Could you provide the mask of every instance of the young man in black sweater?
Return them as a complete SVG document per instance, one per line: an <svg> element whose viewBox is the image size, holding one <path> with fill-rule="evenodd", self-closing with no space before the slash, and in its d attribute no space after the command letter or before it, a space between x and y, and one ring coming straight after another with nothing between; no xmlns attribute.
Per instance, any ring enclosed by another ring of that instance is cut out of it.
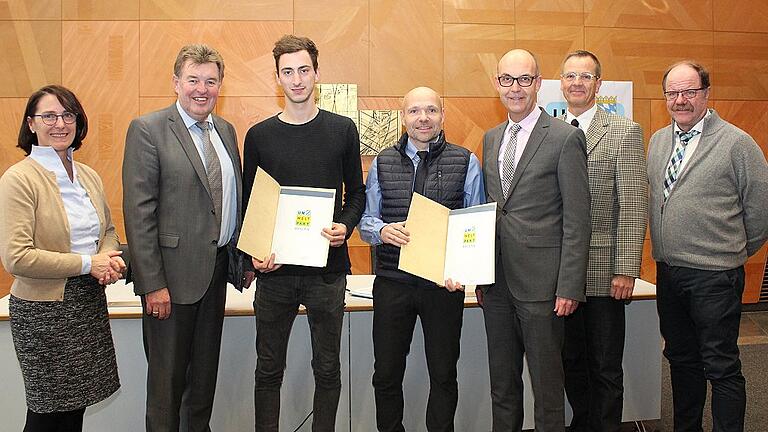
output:
<svg viewBox="0 0 768 432"><path fill-rule="evenodd" d="M281 266L274 263L274 254L267 257L253 257L253 265L259 273L254 302L256 320L255 431L278 431L279 422L280 390L285 366L289 335L300 303L306 307L313 345L312 365L315 381L312 431L333 431L341 388L339 352L343 317L346 276L351 270L346 241L361 218L365 205L365 189L363 184L358 132L353 122L348 118L318 109L314 99L314 87L319 77L317 66L318 49L309 38L286 35L276 42L273 52L276 64L276 78L285 95L285 110L253 126L246 135L244 149L243 195L246 207L257 169L263 169L282 185L336 189L333 227L324 229L323 235L329 239L331 247L326 267L318 268L290 265Z"/></svg>

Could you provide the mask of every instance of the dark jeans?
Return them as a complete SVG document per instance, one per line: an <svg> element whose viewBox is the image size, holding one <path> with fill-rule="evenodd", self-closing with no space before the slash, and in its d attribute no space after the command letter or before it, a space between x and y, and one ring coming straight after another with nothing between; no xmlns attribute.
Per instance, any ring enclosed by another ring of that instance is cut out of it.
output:
<svg viewBox="0 0 768 432"><path fill-rule="evenodd" d="M334 431L341 388L340 362L339 358L346 283L345 274L327 274L308 276L262 276L257 279L254 305L256 328L256 344L257 360L255 374L255 431L277 432L279 423L280 391L284 374L289 337L300 303L306 307L311 336L313 358L311 364L315 380L312 431L317 432Z"/></svg>
<svg viewBox="0 0 768 432"><path fill-rule="evenodd" d="M63 412L39 413L27 410L26 423L23 432L81 432L83 425L83 419L85 408Z"/></svg>
<svg viewBox="0 0 768 432"><path fill-rule="evenodd" d="M429 431L454 431L454 417L458 399L457 371L456 367L459 356L461 330L463 319L464 291L451 292L436 286L419 286L377 276L374 281L373 294L374 315L373 320L374 371L373 382L375 396L377 429L382 432L403 432L403 393L402 384L417 315L421 321L424 337L424 345L430 381L430 388L426 416L426 426Z"/></svg>
<svg viewBox="0 0 768 432"><path fill-rule="evenodd" d="M581 303L573 314L565 318L565 340L563 352L563 360L566 393L574 414L569 430L576 432L617 432L621 426L623 402L623 372L622 365L625 337L625 304L623 300L617 300L610 297L598 297L588 296L586 303Z"/></svg>
<svg viewBox="0 0 768 432"><path fill-rule="evenodd" d="M664 354L669 361L673 398L675 432L702 432L702 415L705 402L708 380L712 387L712 404L713 432L743 431L746 401L745 380L742 374L737 343L741 311L741 299L744 287L744 267L723 271L711 271L682 267L675 267L659 262L657 266L657 305L660 321L660 329L665 341Z"/></svg>

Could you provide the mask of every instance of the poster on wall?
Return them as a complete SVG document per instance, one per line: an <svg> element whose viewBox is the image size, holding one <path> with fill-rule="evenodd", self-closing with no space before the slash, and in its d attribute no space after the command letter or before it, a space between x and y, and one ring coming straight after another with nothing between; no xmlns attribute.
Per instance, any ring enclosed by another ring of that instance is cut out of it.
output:
<svg viewBox="0 0 768 432"><path fill-rule="evenodd" d="M612 113L632 119L633 115L633 100L632 96L633 89L631 81L603 81L599 92L596 97L598 106L608 112ZM541 88L538 93L538 104L545 109L547 113L556 117L564 114L567 108L566 102L562 95L560 88L560 80L555 80L543 79Z"/></svg>

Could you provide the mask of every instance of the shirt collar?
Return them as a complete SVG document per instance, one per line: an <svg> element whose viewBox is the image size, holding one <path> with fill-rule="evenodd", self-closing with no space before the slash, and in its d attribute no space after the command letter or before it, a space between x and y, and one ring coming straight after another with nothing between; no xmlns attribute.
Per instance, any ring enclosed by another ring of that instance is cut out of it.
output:
<svg viewBox="0 0 768 432"><path fill-rule="evenodd" d="M57 176L68 176L65 168L57 152L52 147L48 146L33 145L29 157L36 161L46 169L46 170L54 172ZM73 155L73 148L67 148L67 159L73 163L73 178L77 178Z"/></svg>
<svg viewBox="0 0 768 432"><path fill-rule="evenodd" d="M703 133L703 128L704 122L710 115L711 117L711 112L708 108L706 112L706 113L699 122L693 126L689 132L694 131L694 130L700 132L698 133ZM677 136L681 133L683 132L679 127L675 121L674 126L674 130L675 136Z"/></svg>
<svg viewBox="0 0 768 432"><path fill-rule="evenodd" d="M522 129L529 133L532 131L538 120L541 114L541 109L537 106L532 111L529 115L525 117L522 121L518 123ZM514 123L508 115L508 128Z"/></svg>
<svg viewBox="0 0 768 432"><path fill-rule="evenodd" d="M576 116L568 110L566 113L565 121L568 123L575 119L579 122L579 127L583 130L587 130L591 124L592 121L597 111L597 105L596 103L590 108L584 112L580 115Z"/></svg>
<svg viewBox="0 0 768 432"><path fill-rule="evenodd" d="M409 135L405 149L406 154L412 161L416 157L418 149L415 145ZM439 134L436 138L431 141L427 147L426 151L429 151L432 143L436 142L439 137Z"/></svg>
<svg viewBox="0 0 768 432"><path fill-rule="evenodd" d="M176 107L187 129L189 129L193 126L195 126L198 121L193 118L187 114L185 110L181 106L178 100L176 102ZM205 120L212 125L212 117L210 113Z"/></svg>

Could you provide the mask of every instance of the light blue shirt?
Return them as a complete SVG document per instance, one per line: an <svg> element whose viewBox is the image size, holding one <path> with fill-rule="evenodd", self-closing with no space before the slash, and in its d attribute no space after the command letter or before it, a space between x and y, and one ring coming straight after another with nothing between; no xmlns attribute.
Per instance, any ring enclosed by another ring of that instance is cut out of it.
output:
<svg viewBox="0 0 768 432"><path fill-rule="evenodd" d="M222 177L222 208L220 234L218 241L218 246L222 247L228 244L234 233L236 226L237 205L236 194L236 183L234 170L232 161L219 135L216 130L210 114L206 120L209 124L210 138L220 162ZM177 100L176 105L177 109L185 125L189 131L201 160L205 166L204 150L203 145L203 131L196 125L197 121L188 115L183 109Z"/></svg>
<svg viewBox="0 0 768 432"><path fill-rule="evenodd" d="M382 197L377 172L377 164L378 158L375 158L370 167L366 183L366 208L359 225L360 235L363 240L373 246L382 244L380 230L387 224L381 218L381 201ZM482 173L478 159L471 153L464 185L464 208L485 203L485 193ZM405 151L406 155L411 159L415 172L420 160L415 146L409 138Z"/></svg>
<svg viewBox="0 0 768 432"><path fill-rule="evenodd" d="M69 225L70 247L72 253L80 254L82 259L81 274L89 274L91 269L91 256L97 252L100 233L100 222L96 211L85 189L79 181L76 167L73 160L72 148L67 149L67 159L72 162L73 180L70 180L66 170L57 152L52 147L33 145L29 157L44 167L55 174L61 197Z"/></svg>

